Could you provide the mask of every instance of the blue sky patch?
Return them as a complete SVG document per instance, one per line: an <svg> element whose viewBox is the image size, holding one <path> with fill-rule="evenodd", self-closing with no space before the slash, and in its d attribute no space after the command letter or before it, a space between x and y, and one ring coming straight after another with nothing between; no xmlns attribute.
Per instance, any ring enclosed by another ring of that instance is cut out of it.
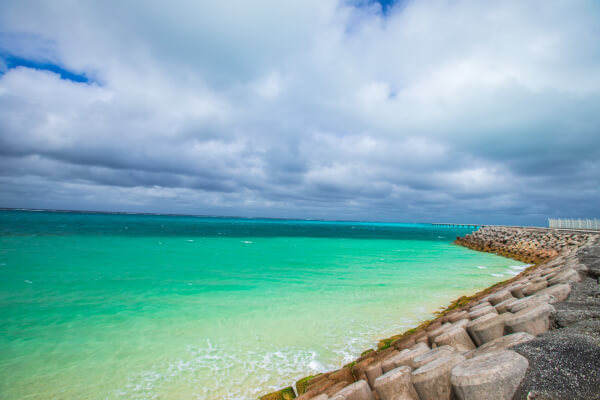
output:
<svg viewBox="0 0 600 400"><path fill-rule="evenodd" d="M401 0L354 0L354 5L358 7L365 6L371 6L378 3L381 5L381 8L384 15L386 15L393 6L399 2L401 2Z"/></svg>
<svg viewBox="0 0 600 400"><path fill-rule="evenodd" d="M50 71L59 75L63 79L81 83L90 83L91 79L84 74L74 72L64 68L60 65L46 62L42 62L9 55L1 55L0 58L6 66L6 70L13 69L19 67L24 67L33 69ZM0 70L0 75L4 74Z"/></svg>

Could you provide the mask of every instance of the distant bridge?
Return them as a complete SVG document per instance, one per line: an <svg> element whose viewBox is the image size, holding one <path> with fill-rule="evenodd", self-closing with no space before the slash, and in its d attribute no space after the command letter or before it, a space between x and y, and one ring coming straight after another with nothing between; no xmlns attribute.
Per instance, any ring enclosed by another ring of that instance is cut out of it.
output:
<svg viewBox="0 0 600 400"><path fill-rule="evenodd" d="M430 225L437 226L449 227L460 228L477 228L482 227L485 225L475 224L455 223L433 223Z"/></svg>

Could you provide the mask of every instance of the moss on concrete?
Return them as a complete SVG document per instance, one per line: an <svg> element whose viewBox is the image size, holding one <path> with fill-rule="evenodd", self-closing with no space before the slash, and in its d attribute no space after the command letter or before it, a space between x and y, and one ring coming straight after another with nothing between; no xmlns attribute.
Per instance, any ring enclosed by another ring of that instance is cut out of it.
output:
<svg viewBox="0 0 600 400"><path fill-rule="evenodd" d="M310 380L318 376L322 375L323 374L319 374L315 375L310 375L301 379L296 382L296 388L298 395L304 394L309 384Z"/></svg>
<svg viewBox="0 0 600 400"><path fill-rule="evenodd" d="M386 338L388 339L383 339L378 342L378 350L382 350L386 349L390 347L393 340L390 338Z"/></svg>
<svg viewBox="0 0 600 400"><path fill-rule="evenodd" d="M369 349L364 351L359 355L362 356L363 356L370 353L376 351L373 349Z"/></svg>
<svg viewBox="0 0 600 400"><path fill-rule="evenodd" d="M270 393L259 398L259 400L291 400L296 398L296 394L291 386L285 388L275 392Z"/></svg>

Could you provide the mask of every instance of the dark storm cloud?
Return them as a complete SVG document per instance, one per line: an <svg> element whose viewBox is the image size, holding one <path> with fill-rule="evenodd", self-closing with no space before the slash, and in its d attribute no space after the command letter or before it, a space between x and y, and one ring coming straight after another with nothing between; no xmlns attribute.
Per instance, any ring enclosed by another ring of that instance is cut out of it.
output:
<svg viewBox="0 0 600 400"><path fill-rule="evenodd" d="M597 24L600 8L594 1L557 2L527 2L434 1L384 2L327 0L292 2L260 1L249 8L245 2L227 1L203 5L182 0L168 5L132 1L118 4L26 1L0 4L0 207L35 207L318 218L373 219L416 221L453 220L493 223L544 223L546 216L597 216L600 202L600 39Z"/></svg>

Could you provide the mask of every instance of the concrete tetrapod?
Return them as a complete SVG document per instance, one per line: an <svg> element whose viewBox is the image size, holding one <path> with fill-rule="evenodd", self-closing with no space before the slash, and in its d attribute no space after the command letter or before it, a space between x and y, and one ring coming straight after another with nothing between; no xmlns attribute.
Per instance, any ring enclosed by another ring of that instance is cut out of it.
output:
<svg viewBox="0 0 600 400"><path fill-rule="evenodd" d="M478 319L479 318L487 314L492 313L497 314L497 313L496 309L492 306L487 306L489 307L483 307L469 313L470 316L472 320Z"/></svg>
<svg viewBox="0 0 600 400"><path fill-rule="evenodd" d="M413 384L421 400L450 400L452 395L452 390L450 378L452 368L458 364L465 361L467 359L458 353L451 353L438 358L423 366L413 372Z"/></svg>
<svg viewBox="0 0 600 400"><path fill-rule="evenodd" d="M334 394L350 384L350 382L346 381L339 381L332 386L326 389L322 394L329 396ZM314 400L314 398L313 398L309 400Z"/></svg>
<svg viewBox="0 0 600 400"><path fill-rule="evenodd" d="M511 290L511 294L516 298L521 298L525 297L523 293L523 289L524 290L529 286L532 284L529 282L527 282Z"/></svg>
<svg viewBox="0 0 600 400"><path fill-rule="evenodd" d="M488 301L494 306L501 302L509 299L513 297L509 290L501 290L489 296Z"/></svg>
<svg viewBox="0 0 600 400"><path fill-rule="evenodd" d="M529 364L526 358L511 350L488 353L471 359L454 367L451 372L451 381L454 392L460 400L510 400L524 377Z"/></svg>
<svg viewBox="0 0 600 400"><path fill-rule="evenodd" d="M534 336L528 333L524 332L517 332L517 333L506 335L493 340L483 345L478 348L463 354L467 359L469 359L488 353L492 352L496 352L504 350L508 350L511 346L528 341L534 339Z"/></svg>
<svg viewBox="0 0 600 400"><path fill-rule="evenodd" d="M407 366L403 366L394 369L377 378L374 384L374 388L379 396L379 400L420 400L411 380L411 368Z"/></svg>
<svg viewBox="0 0 600 400"><path fill-rule="evenodd" d="M396 355L389 358L388 358L381 363L382 373L386 373L391 370L396 368L396 360L403 360L406 355L410 354L412 350L410 349L405 349L401 351Z"/></svg>
<svg viewBox="0 0 600 400"><path fill-rule="evenodd" d="M550 286L563 283L572 282L579 282L581 279L577 271L571 268L565 270L548 279L548 285Z"/></svg>
<svg viewBox="0 0 600 400"><path fill-rule="evenodd" d="M410 362L416 357L430 350L429 346L423 343L418 343L409 350L403 350L397 355L393 357L389 358L382 362L381 366L383 374L391 370L404 365L410 365Z"/></svg>
<svg viewBox="0 0 600 400"><path fill-rule="evenodd" d="M383 374L382 363L383 362L376 362L366 368L365 372L370 386L373 387L375 380Z"/></svg>
<svg viewBox="0 0 600 400"><path fill-rule="evenodd" d="M433 339L448 329L452 327L452 324L451 324L447 322L437 328L433 329L430 331L428 331L427 336L430 344L433 344Z"/></svg>
<svg viewBox="0 0 600 400"><path fill-rule="evenodd" d="M535 295L538 296L548 295L554 297L556 303L565 300L569 295L571 291L571 286L568 284L556 284L540 291Z"/></svg>
<svg viewBox="0 0 600 400"><path fill-rule="evenodd" d="M501 302L494 306L498 313L504 313L508 311L513 304L519 301L519 299L514 297L511 297L511 298Z"/></svg>
<svg viewBox="0 0 600 400"><path fill-rule="evenodd" d="M483 323L494 318L499 314L496 313L489 313L477 319L473 320L467 324L466 329L474 343L478 346L482 344L478 337L477 336L474 331L474 328L478 325Z"/></svg>
<svg viewBox="0 0 600 400"><path fill-rule="evenodd" d="M465 329L460 327L455 327L443 333L435 338L434 341L435 345L439 347L440 346L448 345L454 348L459 351L468 351L473 349L476 347L469 335Z"/></svg>
<svg viewBox="0 0 600 400"><path fill-rule="evenodd" d="M448 322L453 323L458 321L462 319L470 319L469 312L467 311L462 311L455 313L448 317Z"/></svg>
<svg viewBox="0 0 600 400"><path fill-rule="evenodd" d="M513 314L510 313L505 313L498 315L494 318L489 319L473 326L472 331L474 335L476 335L479 340L480 344L484 344L489 342L495 339L503 336L505 332L505 323L508 318Z"/></svg>
<svg viewBox="0 0 600 400"><path fill-rule="evenodd" d="M545 332L549 329L550 321L550 316L555 310L553 306L549 304L541 304L524 309L510 316L506 321L506 329L508 333L525 332L535 336Z"/></svg>
<svg viewBox="0 0 600 400"><path fill-rule="evenodd" d="M452 346L445 345L428 351L414 358L410 363L410 368L417 369L426 364L441 356L452 353L457 352Z"/></svg>
<svg viewBox="0 0 600 400"><path fill-rule="evenodd" d="M469 308L469 312L476 311L479 309L486 307L491 306L491 303L487 302L483 302Z"/></svg>
<svg viewBox="0 0 600 400"><path fill-rule="evenodd" d="M525 289L524 288L523 293L525 296L529 296L538 292L544 289L548 286L548 282L545 280L534 283L533 283Z"/></svg>
<svg viewBox="0 0 600 400"><path fill-rule="evenodd" d="M336 393L331 397L331 400L374 400L373 394L367 382L363 380L358 381L353 383Z"/></svg>
<svg viewBox="0 0 600 400"><path fill-rule="evenodd" d="M556 299L549 295L545 294L543 295L537 295L524 298L515 303L511 307L511 312L516 313L524 309L535 306L535 305L555 303Z"/></svg>
<svg viewBox="0 0 600 400"><path fill-rule="evenodd" d="M415 343L417 344L422 343L428 346L429 344L427 333L425 330L414 335Z"/></svg>
<svg viewBox="0 0 600 400"><path fill-rule="evenodd" d="M466 328L467 324L471 321L467 318L463 319L461 319L452 323L452 326L447 330L452 329L454 329L458 327L462 328Z"/></svg>

